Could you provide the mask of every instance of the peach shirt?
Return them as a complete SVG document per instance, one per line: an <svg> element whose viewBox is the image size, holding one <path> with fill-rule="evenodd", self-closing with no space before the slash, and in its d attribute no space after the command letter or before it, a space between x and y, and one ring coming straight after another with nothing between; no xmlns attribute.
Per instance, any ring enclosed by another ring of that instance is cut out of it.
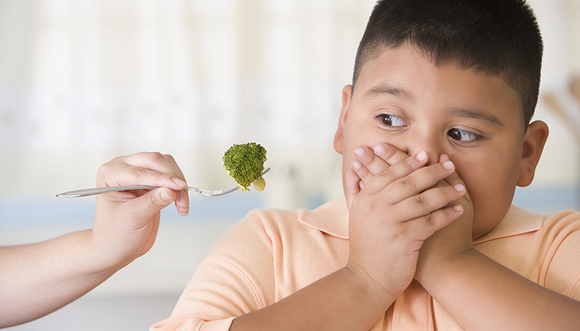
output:
<svg viewBox="0 0 580 331"><path fill-rule="evenodd" d="M326 204L312 211L253 210L224 236L201 263L180 298L170 318L154 325L150 330L227 330L235 317L268 306L346 265L348 254L348 213L344 198ZM513 205L505 218L494 230L475 242L476 249L534 282L580 301L580 213L567 211L548 216L530 213ZM462 330L452 317L415 280L398 298L371 330Z"/></svg>

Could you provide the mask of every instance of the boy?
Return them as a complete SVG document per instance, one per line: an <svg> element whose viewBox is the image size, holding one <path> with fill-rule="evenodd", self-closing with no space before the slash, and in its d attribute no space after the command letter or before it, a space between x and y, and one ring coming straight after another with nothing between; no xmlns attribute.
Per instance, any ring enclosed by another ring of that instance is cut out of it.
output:
<svg viewBox="0 0 580 331"><path fill-rule="evenodd" d="M353 85L343 88L341 115L333 146L343 157L343 180L346 199L330 202L312 211L255 210L233 227L218 243L199 266L169 319L153 326L153 330L474 330L578 330L580 322L580 214L566 211L545 218L510 205L516 185L530 185L549 130L542 121L530 123L537 100L543 45L534 15L522 0L383 0L375 7L357 53Z"/></svg>

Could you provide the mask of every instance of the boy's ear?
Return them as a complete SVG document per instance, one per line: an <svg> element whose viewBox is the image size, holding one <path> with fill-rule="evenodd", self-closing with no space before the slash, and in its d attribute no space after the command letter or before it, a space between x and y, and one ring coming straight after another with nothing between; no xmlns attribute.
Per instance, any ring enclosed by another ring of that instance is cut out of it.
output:
<svg viewBox="0 0 580 331"><path fill-rule="evenodd" d="M346 85L342 91L342 104L341 111L339 119L338 127L334 137L334 149L340 154L344 153L343 152L344 134L344 130L346 123L348 112L352 95L352 85Z"/></svg>
<svg viewBox="0 0 580 331"><path fill-rule="evenodd" d="M529 125L524 138L520 168L517 184L518 186L523 187L530 185L534 177L536 168L543 150L546 141L549 133L548 125L542 121L535 121Z"/></svg>

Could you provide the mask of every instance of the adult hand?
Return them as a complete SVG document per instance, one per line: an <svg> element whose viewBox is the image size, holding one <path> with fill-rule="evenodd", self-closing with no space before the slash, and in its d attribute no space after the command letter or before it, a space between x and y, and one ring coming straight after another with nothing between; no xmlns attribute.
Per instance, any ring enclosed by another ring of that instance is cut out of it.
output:
<svg viewBox="0 0 580 331"><path fill-rule="evenodd" d="M119 264L124 265L147 252L152 246L155 240L159 225L161 210L175 201L176 208L181 215L187 215L189 207L188 193L185 189L186 183L182 172L172 156L158 153L139 153L133 155L118 157L101 166L98 173L97 181L98 187L142 185L161 186L157 189L115 192L97 196L95 219L92 234L95 243L102 253L102 263L115 265Z"/></svg>
<svg viewBox="0 0 580 331"><path fill-rule="evenodd" d="M104 281L118 270L149 250L155 240L159 224L159 211L174 200L179 212L184 216L188 211L188 198L182 173L172 157L155 153L140 153L134 155L116 158L100 167L97 186L140 185L162 186L158 189L127 192L117 192L98 196L95 215L94 228L66 234L50 240L24 245L0 247L0 281L3 285L0 289L0 328L20 324L43 316L58 309L80 297Z"/></svg>

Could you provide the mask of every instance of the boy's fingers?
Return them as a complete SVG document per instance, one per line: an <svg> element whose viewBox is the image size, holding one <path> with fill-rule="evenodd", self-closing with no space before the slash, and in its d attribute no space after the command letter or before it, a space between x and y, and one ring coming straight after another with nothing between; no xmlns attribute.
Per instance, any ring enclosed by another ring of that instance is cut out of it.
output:
<svg viewBox="0 0 580 331"><path fill-rule="evenodd" d="M463 209L461 205L455 205L436 210L429 214L412 220L407 222L409 226L409 231L415 235L416 235L418 240L426 240L437 231L443 228L459 218L463 213Z"/></svg>
<svg viewBox="0 0 580 331"><path fill-rule="evenodd" d="M464 187L454 187L447 185L440 187L433 187L418 194L405 199L396 205L395 213L402 218L400 219L411 220L429 215L435 211L445 207L465 194Z"/></svg>
<svg viewBox="0 0 580 331"><path fill-rule="evenodd" d="M357 172L365 184L374 174L378 173L390 166L387 162L377 156L373 150L368 147L364 146L358 146L355 150L356 161L363 165L369 171L365 174L361 174L360 172Z"/></svg>
<svg viewBox="0 0 580 331"><path fill-rule="evenodd" d="M408 154L393 146L389 144L385 143L380 143L375 146L373 150L376 155L390 165L393 165L403 160L409 156Z"/></svg>
<svg viewBox="0 0 580 331"><path fill-rule="evenodd" d="M409 155L394 147L385 143L380 143L372 149L365 146L358 146L355 150L356 161L365 166L370 173L366 174L362 174L359 172L364 183L368 182L368 181L372 175L379 173L388 167L402 161L408 157Z"/></svg>
<svg viewBox="0 0 580 331"><path fill-rule="evenodd" d="M370 172L368 168L359 161L355 160L352 165L352 170L358 175L359 179L359 181L365 184L372 178L374 174Z"/></svg>
<svg viewBox="0 0 580 331"><path fill-rule="evenodd" d="M373 194L382 191L386 186L398 181L398 187L405 183L411 185L417 182L417 174L413 175L419 169L425 166L427 160L427 156L425 152L421 152L416 155L408 157L402 161L395 164L374 175L371 181L364 184L369 186L369 193ZM398 198L401 199L414 195L419 192L411 192L407 189L402 193L409 194ZM400 195L401 192L397 192L396 189L391 189L389 193L392 196ZM428 188L428 187L422 187L421 191ZM400 202L398 201L389 201L392 203ZM441 177L434 182L442 179ZM425 174L425 171L419 173Z"/></svg>
<svg viewBox="0 0 580 331"><path fill-rule="evenodd" d="M455 170L454 172L447 177L446 177L444 181L448 184L454 187L461 186L465 187L465 183L461 178ZM444 154L442 154L439 159L440 162L444 162L449 161L449 159L448 155ZM471 201L470 196L469 198L469 193L466 191L464 198L469 201Z"/></svg>
<svg viewBox="0 0 580 331"><path fill-rule="evenodd" d="M355 196L360 192L360 184L361 180L359 176L355 172L353 169L350 169L346 172L345 179L346 195L347 205L350 209Z"/></svg>

